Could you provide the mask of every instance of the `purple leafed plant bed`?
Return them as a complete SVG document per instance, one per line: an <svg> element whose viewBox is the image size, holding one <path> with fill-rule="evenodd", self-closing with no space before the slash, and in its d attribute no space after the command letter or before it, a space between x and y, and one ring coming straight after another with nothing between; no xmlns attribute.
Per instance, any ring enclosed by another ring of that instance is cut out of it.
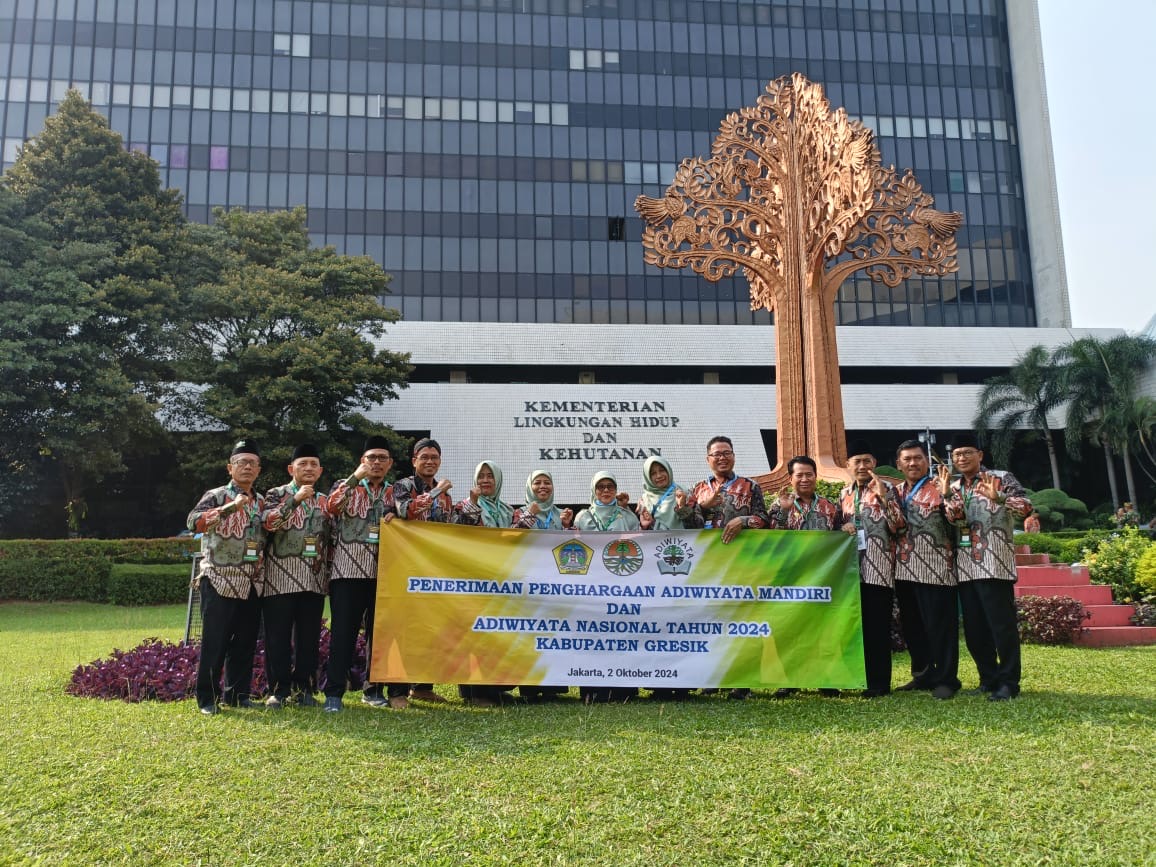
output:
<svg viewBox="0 0 1156 867"><path fill-rule="evenodd" d="M175 644L155 638L148 638L136 647L126 651L115 649L108 659L99 659L75 669L66 688L68 694L85 697L122 700L133 703L150 700L163 701L178 701L194 695L200 643ZM366 677L365 635L358 636L350 679L350 689L360 690ZM259 639L255 656L252 696L262 696L266 693L267 683L264 668L264 642ZM330 632L324 625L321 633L318 688L323 691L326 681L326 670L329 654Z"/></svg>

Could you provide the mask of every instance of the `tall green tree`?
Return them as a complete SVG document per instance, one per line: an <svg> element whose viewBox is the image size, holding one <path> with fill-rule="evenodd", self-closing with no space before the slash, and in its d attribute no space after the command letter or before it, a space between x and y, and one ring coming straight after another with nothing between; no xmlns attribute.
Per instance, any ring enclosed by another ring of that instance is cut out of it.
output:
<svg viewBox="0 0 1156 867"><path fill-rule="evenodd" d="M1104 340L1093 336L1080 338L1058 349L1054 357L1063 367L1063 383L1069 398L1066 423L1066 435L1069 452L1078 453L1079 443L1086 437L1103 446L1114 506L1120 503L1112 457L1114 451L1120 454L1124 465L1129 497L1136 503L1136 492L1131 457L1132 444L1137 434L1134 412L1137 386L1143 373L1156 357L1156 341L1141 335L1121 335Z"/></svg>
<svg viewBox="0 0 1156 867"><path fill-rule="evenodd" d="M363 415L366 409L396 396L410 370L407 357L376 345L399 314L381 304L390 278L370 257L339 255L332 247L318 248L310 246L303 207L290 211L263 213L216 210L214 224L200 231L199 253L188 264L203 280L191 291L191 317L181 371L192 385L180 403L185 420L195 427L224 429L257 439L266 452L265 468L279 474L294 443L307 438L326 453L347 455L351 438L383 429ZM207 458L213 467L220 463L219 454Z"/></svg>
<svg viewBox="0 0 1156 867"><path fill-rule="evenodd" d="M1062 406L1066 398L1058 367L1053 361L1051 353L1044 346L1033 346L1021 356L1006 374L987 380L980 395L974 425L981 437L991 431L991 443L994 459L1000 465L1007 465L1017 429L1028 428L1042 436L1047 446L1054 488L1061 488L1057 451L1048 416Z"/></svg>
<svg viewBox="0 0 1156 867"><path fill-rule="evenodd" d="M45 226L49 243L58 250L80 244L96 246L106 255L90 264L84 278L93 290L86 305L90 314L81 325L81 336L116 351L126 377L147 388L168 377L166 361L172 358L173 317L181 299L180 287L187 244L179 192L162 188L157 163L144 154L126 151L123 140L76 90L70 90L55 115L47 119L40 135L25 144L15 164L6 172L1 183L23 201L25 211Z"/></svg>
<svg viewBox="0 0 1156 867"><path fill-rule="evenodd" d="M175 334L174 315L180 308L180 277L187 244L178 193L162 189L156 164L146 156L125 152L122 138L73 90L46 124L42 133L24 146L17 161L0 180L4 201L0 216L8 243L0 244L3 275L3 360L0 405L7 443L2 447L9 466L28 473L37 465L58 479L71 530L77 530L86 511L84 491L123 467L122 456L128 442L159 435L153 404L169 374Z"/></svg>
<svg viewBox="0 0 1156 867"><path fill-rule="evenodd" d="M133 439L149 434L155 426L153 405L124 373L116 350L93 337L87 326L98 314L97 292L87 278L107 264L108 252L104 245L75 242L55 245L45 224L25 214L22 204L10 191L0 188L0 430L0 462L4 468L5 493L24 490L23 497L3 499L28 505L46 490L55 490L68 528L77 532L86 513L85 490L122 466L122 453Z"/></svg>

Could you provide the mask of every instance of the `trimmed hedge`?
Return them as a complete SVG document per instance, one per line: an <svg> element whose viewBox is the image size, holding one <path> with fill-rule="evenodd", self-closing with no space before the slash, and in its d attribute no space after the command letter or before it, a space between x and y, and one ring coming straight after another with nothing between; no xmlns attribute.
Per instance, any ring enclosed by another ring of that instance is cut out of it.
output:
<svg viewBox="0 0 1156 867"><path fill-rule="evenodd" d="M1100 530L1090 531L1061 531L1053 533L1021 534L1015 537L1015 543L1029 545L1033 553L1048 554L1055 563L1067 563L1084 562L1085 551L1094 549L1100 541L1110 536L1112 531Z"/></svg>
<svg viewBox="0 0 1156 867"><path fill-rule="evenodd" d="M53 541L17 541L0 543L0 598L40 601L71 600L104 601L112 562L106 555L83 542L72 546Z"/></svg>
<svg viewBox="0 0 1156 867"><path fill-rule="evenodd" d="M37 601L73 600L99 602L110 602L110 577L114 563L181 565L186 577L191 556L200 544L189 536L161 539L132 539L110 540L81 539L59 540L0 540L0 599L17 599ZM161 591L153 589L136 592L128 590L122 579L117 585L117 597L126 600L139 595L147 596ZM153 588L160 579L152 575L147 580ZM171 591L164 591L166 602Z"/></svg>
<svg viewBox="0 0 1156 867"><path fill-rule="evenodd" d="M128 606L180 603L187 600L191 567L187 563L179 564L113 564L108 581L107 601L112 604Z"/></svg>

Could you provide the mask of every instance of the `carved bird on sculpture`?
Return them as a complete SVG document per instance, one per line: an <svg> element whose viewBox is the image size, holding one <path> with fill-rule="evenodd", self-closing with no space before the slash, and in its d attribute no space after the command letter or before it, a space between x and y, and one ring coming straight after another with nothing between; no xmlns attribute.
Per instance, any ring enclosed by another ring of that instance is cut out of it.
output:
<svg viewBox="0 0 1156 867"><path fill-rule="evenodd" d="M645 196L637 196L635 204L635 208L647 223L656 227L668 220L672 221L670 229L675 247L685 240L697 237L695 221L687 212L686 199L672 192L668 192L661 200Z"/></svg>
<svg viewBox="0 0 1156 867"><path fill-rule="evenodd" d="M963 222L963 215L958 212L944 212L923 206L916 206L911 213L912 224L908 225L894 241L894 248L901 253L910 253L914 251L926 251L934 240L942 242L953 238Z"/></svg>

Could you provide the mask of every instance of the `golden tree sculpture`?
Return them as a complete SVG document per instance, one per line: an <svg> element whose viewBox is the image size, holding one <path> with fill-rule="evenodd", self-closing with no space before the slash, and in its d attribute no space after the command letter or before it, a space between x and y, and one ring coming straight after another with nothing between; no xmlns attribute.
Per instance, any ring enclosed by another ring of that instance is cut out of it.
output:
<svg viewBox="0 0 1156 867"><path fill-rule="evenodd" d="M891 288L913 274L943 275L957 270L955 235L963 215L938 211L909 170L899 177L894 167L884 167L871 130L839 108L833 111L822 87L797 73L771 81L755 103L723 119L709 158L685 158L662 199L639 196L634 205L647 224L642 237L645 263L665 268L689 268L713 283L742 269L749 283L752 309L773 310L776 334L776 392L778 460L770 475L773 486L787 482L786 462L794 455L807 454L817 461L822 478L846 478L844 429L834 311L837 290L848 277L859 271Z"/></svg>

